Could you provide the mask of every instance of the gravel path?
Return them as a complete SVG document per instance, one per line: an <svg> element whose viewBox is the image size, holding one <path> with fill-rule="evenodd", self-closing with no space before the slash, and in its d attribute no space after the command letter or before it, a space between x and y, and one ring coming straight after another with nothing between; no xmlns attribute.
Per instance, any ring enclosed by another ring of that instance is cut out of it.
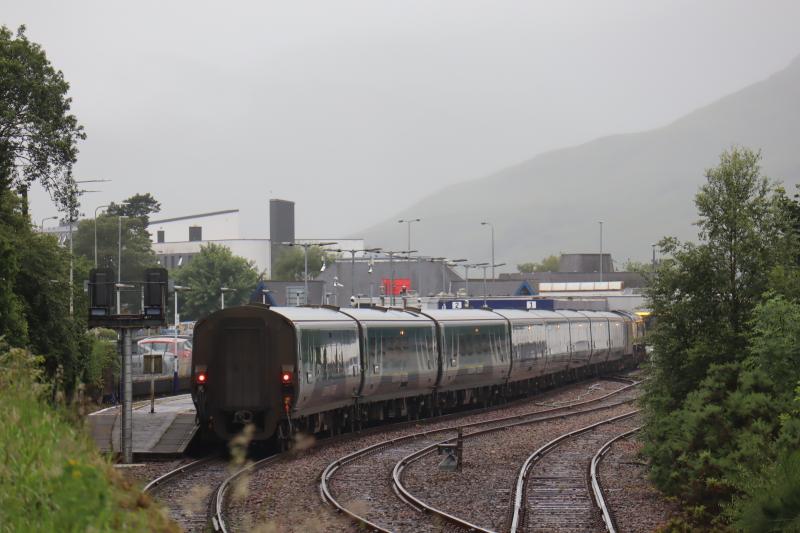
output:
<svg viewBox="0 0 800 533"><path fill-rule="evenodd" d="M438 466L443 458L435 454L426 456L407 467L403 479L404 486L415 496L427 504L487 529L501 530L505 527L513 495L513 489L520 467L532 452L560 435L610 417L635 410L630 404L554 420L519 426L465 439L462 472L440 471ZM613 397L616 402L623 398Z"/></svg>
<svg viewBox="0 0 800 533"><path fill-rule="evenodd" d="M643 444L634 436L615 442L598 466L598 475L606 501L616 521L617 528L621 532L644 533L658 530L665 525L671 516L678 514L680 509L676 503L667 501L663 495L658 492L648 480L648 469L646 463L638 456Z"/></svg>
<svg viewBox="0 0 800 533"><path fill-rule="evenodd" d="M229 526L235 531L248 531L259 528L265 531L301 531L305 533L320 531L353 531L353 525L346 519L333 513L330 508L321 503L319 491L319 475L326 466L337 459L365 447L388 439L426 430L439 429L455 425L455 420L423 423L410 427L379 432L347 440L318 445L311 437L307 437L298 447L301 451L293 458L273 463L267 468L254 472L238 497L232 498L227 513ZM482 421L497 417L546 410L555 404L595 398L624 387L623 383L600 379L565 387L530 399L520 404L484 413L466 413L458 419L458 424ZM370 512L370 501L359 496L355 502L342 501L358 512ZM380 465L365 461L365 468L376 467Z"/></svg>

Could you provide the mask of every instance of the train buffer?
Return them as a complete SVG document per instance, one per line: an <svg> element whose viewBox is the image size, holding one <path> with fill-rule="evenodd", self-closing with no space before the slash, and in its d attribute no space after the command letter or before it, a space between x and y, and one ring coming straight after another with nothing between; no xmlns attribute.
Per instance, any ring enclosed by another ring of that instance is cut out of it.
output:
<svg viewBox="0 0 800 533"><path fill-rule="evenodd" d="M197 431L195 409L189 394L166 397L156 400L155 413L150 413L150 400L135 403L133 413L133 454L140 458L168 457L182 454L185 450ZM120 406L114 406L90 414L88 418L92 437L99 450L106 453L120 453Z"/></svg>

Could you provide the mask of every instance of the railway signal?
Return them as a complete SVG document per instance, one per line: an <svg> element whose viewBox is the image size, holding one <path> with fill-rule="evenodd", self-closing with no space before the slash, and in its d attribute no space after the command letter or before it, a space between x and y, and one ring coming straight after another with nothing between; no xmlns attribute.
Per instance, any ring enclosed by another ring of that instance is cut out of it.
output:
<svg viewBox="0 0 800 533"><path fill-rule="evenodd" d="M91 269L88 284L90 300L88 323L89 328L104 327L117 330L122 342L122 370L121 374L122 398L120 449L123 463L133 462L132 438L133 434L132 421L133 417L132 406L132 330L166 325L166 294L168 283L167 270L160 268L146 269L143 281L122 283L118 277L115 283L113 272L109 269ZM142 297L142 307L138 313L122 314L119 304L114 314L113 299L115 291L118 303L120 298L120 290L124 288L134 288L141 285Z"/></svg>

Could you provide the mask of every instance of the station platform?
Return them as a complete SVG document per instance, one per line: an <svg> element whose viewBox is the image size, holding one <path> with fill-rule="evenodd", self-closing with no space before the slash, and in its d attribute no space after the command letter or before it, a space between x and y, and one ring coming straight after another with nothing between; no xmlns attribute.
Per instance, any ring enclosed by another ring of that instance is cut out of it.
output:
<svg viewBox="0 0 800 533"><path fill-rule="evenodd" d="M156 399L154 413L150 413L150 400L134 402L133 409L133 454L139 458L160 456L165 457L182 454L194 436L197 430L195 410L189 394ZM90 414L88 418L92 437L99 450L106 453L118 453L120 449L121 406L114 406Z"/></svg>

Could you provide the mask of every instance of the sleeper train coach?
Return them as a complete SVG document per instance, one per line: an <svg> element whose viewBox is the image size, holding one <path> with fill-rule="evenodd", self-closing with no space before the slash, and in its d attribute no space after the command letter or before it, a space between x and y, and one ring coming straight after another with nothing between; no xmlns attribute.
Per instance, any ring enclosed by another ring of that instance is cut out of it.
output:
<svg viewBox="0 0 800 533"><path fill-rule="evenodd" d="M619 369L643 358L643 322L637 316L619 312L484 310L341 309L332 307L273 307L253 304L221 310L201 321L195 326L192 371L192 393L203 432L228 441L247 424L255 426L254 440L278 439L283 444L294 431L335 433L387 418L428 416L470 404L489 404L529 394L543 388L598 372Z"/></svg>

